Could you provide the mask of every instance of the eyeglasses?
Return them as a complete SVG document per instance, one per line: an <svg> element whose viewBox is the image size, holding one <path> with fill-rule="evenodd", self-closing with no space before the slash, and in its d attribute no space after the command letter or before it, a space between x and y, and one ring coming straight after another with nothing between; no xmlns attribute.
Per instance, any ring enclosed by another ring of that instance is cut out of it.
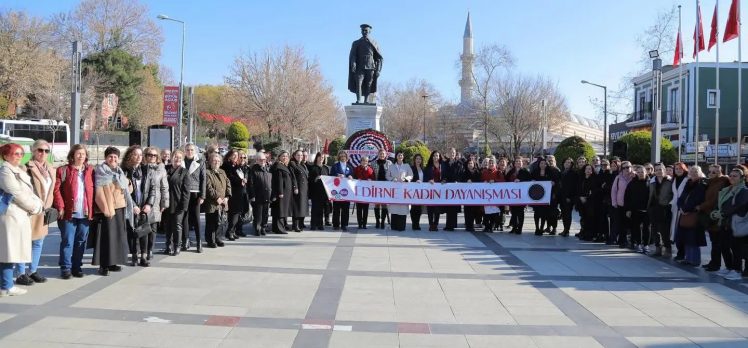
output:
<svg viewBox="0 0 748 348"><path fill-rule="evenodd" d="M48 149L42 149L40 148L36 150L38 152L43 153L41 152L46 153L50 153L50 150Z"/></svg>
<svg viewBox="0 0 748 348"><path fill-rule="evenodd" d="M148 153L150 154L146 154L146 157L158 157L158 155L153 153Z"/></svg>
<svg viewBox="0 0 748 348"><path fill-rule="evenodd" d="M715 175L719 175L721 173L714 171L710 171L709 174Z"/></svg>
<svg viewBox="0 0 748 348"><path fill-rule="evenodd" d="M632 167L628 166L623 166L622 169L627 170L625 169L629 169Z"/></svg>
<svg viewBox="0 0 748 348"><path fill-rule="evenodd" d="M242 159L246 159L248 158L244 156L242 157L240 158Z"/></svg>

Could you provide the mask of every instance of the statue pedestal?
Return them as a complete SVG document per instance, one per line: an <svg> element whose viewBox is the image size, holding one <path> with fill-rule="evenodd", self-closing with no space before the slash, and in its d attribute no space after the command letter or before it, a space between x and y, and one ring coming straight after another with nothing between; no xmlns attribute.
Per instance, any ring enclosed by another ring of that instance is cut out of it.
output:
<svg viewBox="0 0 748 348"><path fill-rule="evenodd" d="M380 119L383 111L383 107L374 105L348 105L344 107L347 118L346 137L350 137L354 133L360 130L367 129L373 129L377 131L381 131L380 123Z"/></svg>

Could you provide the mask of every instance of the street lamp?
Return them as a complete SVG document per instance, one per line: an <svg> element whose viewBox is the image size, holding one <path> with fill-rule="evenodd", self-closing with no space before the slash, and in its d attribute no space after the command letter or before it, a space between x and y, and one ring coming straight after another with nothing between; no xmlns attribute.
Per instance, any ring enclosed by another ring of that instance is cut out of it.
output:
<svg viewBox="0 0 748 348"><path fill-rule="evenodd" d="M177 146L181 146L182 144L183 110L183 82L185 42L185 22L177 19L171 18L165 15L161 14L156 17L161 20L165 20L177 22L182 24L182 35L181 58L180 72L179 93L179 103L178 110L179 114L178 123L178 137Z"/></svg>
<svg viewBox="0 0 748 348"><path fill-rule="evenodd" d="M604 156L608 157L608 139L607 141L608 135L608 131L607 114L608 116L607 107L607 87L603 85L596 84L582 79L581 84L587 84L601 88L604 90L604 129L603 136Z"/></svg>
<svg viewBox="0 0 748 348"><path fill-rule="evenodd" d="M427 94L424 94L420 97L422 97L424 102L423 113L423 143L426 144L426 117L427 103L427 99L431 96Z"/></svg>

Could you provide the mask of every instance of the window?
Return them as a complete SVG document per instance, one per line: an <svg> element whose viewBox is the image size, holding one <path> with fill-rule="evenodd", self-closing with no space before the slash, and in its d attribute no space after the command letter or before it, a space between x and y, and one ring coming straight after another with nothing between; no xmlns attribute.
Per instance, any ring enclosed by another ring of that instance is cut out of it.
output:
<svg viewBox="0 0 748 348"><path fill-rule="evenodd" d="M679 114L680 94L679 87L669 89L668 105L666 123L677 123L679 118Z"/></svg>

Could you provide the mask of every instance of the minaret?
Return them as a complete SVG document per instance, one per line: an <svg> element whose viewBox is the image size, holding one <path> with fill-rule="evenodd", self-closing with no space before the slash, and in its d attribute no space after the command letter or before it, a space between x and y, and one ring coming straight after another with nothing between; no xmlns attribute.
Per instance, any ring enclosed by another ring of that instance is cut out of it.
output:
<svg viewBox="0 0 748 348"><path fill-rule="evenodd" d="M472 73L474 57L473 46L472 27L469 11L468 13L463 39L463 52L461 56L462 68L462 76L459 82L461 89L461 104L465 104L471 102L474 83Z"/></svg>

